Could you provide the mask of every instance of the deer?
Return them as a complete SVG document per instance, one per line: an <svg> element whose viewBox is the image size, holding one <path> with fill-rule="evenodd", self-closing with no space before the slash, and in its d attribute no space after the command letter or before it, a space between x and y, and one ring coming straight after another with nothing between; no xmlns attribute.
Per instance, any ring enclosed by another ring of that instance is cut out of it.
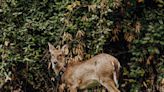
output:
<svg viewBox="0 0 164 92"><path fill-rule="evenodd" d="M51 43L48 43L50 55L51 55L51 60L52 68L57 76L62 70L63 74L61 76L61 83L59 87L59 92L64 92L64 88L68 88L69 92L77 92L79 88L81 90L88 88L88 86L94 84L96 81L96 83L101 85L106 88L107 91L110 92L120 92L120 90L118 88L118 81L120 68L121 66L118 60L113 56L105 53L101 53L97 55L96 55L89 59L84 61L85 62L80 62L69 64L69 62L66 66L67 59L66 58L66 54L67 56L69 52L67 43L66 45L65 45L60 49L55 48Z"/></svg>

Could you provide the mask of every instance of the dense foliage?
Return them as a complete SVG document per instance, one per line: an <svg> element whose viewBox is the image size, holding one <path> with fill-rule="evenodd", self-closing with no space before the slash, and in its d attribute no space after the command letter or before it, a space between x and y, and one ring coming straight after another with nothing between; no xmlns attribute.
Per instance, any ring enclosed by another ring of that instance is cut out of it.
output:
<svg viewBox="0 0 164 92"><path fill-rule="evenodd" d="M122 66L122 70L120 76L120 90L123 92L136 92L145 90L146 91L157 91L159 88L159 84L162 78L164 78L164 36L164 16L163 14L164 10L163 8L164 2L161 0L89 0L27 0L0 0L0 62L0 84L1 90L5 92L16 90L21 90L31 92L31 91L48 92L56 91L57 84L54 78L54 73L49 67L49 56L47 43L50 42L59 47L65 44L69 44L70 51L69 56L74 60L85 60L99 53L104 52L111 54L118 58Z"/></svg>

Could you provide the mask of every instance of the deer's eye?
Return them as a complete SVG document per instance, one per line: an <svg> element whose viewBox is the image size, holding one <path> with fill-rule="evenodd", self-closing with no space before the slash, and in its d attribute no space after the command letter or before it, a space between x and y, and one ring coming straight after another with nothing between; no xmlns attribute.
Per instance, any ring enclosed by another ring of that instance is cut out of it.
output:
<svg viewBox="0 0 164 92"><path fill-rule="evenodd" d="M57 58L60 59L62 58L62 54L60 54L60 56L59 54Z"/></svg>
<svg viewBox="0 0 164 92"><path fill-rule="evenodd" d="M63 56L61 54L58 56Z"/></svg>

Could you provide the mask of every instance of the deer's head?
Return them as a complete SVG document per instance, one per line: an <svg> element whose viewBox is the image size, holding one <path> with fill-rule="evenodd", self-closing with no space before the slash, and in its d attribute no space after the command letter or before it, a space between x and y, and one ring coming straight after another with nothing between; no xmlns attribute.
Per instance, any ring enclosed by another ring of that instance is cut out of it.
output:
<svg viewBox="0 0 164 92"><path fill-rule="evenodd" d="M55 48L52 44L48 43L49 47L49 51L51 55L51 59L52 67L54 71L56 74L57 76L59 73L64 67L66 63L65 59L65 55L67 55L69 51L68 49L68 45L64 45L61 49L59 48Z"/></svg>

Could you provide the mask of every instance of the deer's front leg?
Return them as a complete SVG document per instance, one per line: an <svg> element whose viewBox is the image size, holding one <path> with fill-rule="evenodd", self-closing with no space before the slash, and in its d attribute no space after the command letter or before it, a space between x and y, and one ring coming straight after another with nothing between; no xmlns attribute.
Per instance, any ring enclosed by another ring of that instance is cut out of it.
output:
<svg viewBox="0 0 164 92"><path fill-rule="evenodd" d="M59 92L64 92L65 84L63 82L59 87Z"/></svg>
<svg viewBox="0 0 164 92"><path fill-rule="evenodd" d="M70 92L77 92L77 87L71 86L70 88Z"/></svg>

